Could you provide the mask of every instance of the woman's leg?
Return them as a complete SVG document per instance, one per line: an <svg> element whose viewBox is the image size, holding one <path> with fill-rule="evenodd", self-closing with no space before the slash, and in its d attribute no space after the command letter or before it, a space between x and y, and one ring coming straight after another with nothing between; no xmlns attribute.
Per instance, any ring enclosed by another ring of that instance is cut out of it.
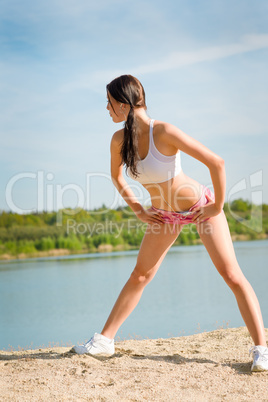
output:
<svg viewBox="0 0 268 402"><path fill-rule="evenodd" d="M160 225L156 224L152 225L148 225L142 242L138 256L136 265L129 279L122 290L101 333L101 334L113 340L119 328L134 309L138 303L145 287L154 277L167 252L176 239L181 229L178 225L176 228L175 233L173 233L173 225L165 224Z"/></svg>
<svg viewBox="0 0 268 402"><path fill-rule="evenodd" d="M224 279L233 292L236 298L240 312L255 344L266 346L266 342L263 322L260 307L256 296L251 286L243 274L238 264L235 254L226 218L223 212L222 213L201 224L197 225L197 229L201 239L218 271Z"/></svg>

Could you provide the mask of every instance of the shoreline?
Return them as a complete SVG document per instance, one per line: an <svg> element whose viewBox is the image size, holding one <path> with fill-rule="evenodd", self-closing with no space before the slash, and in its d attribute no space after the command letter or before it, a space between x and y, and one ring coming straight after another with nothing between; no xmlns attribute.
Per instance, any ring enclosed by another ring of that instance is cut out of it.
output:
<svg viewBox="0 0 268 402"><path fill-rule="evenodd" d="M137 250L140 248L123 245L113 246L109 244L101 244L97 249L93 250L87 250L85 251L81 250L74 252L70 250L66 249L54 249L47 251L40 251L40 252L25 254L27 253L22 253L16 256L6 253L0 256L0 262L21 260L28 259L32 259L46 257L69 256L92 254L97 253L102 254L119 251L124 251ZM255 239L251 239L249 235L241 235L234 234L232 237L232 241L234 242L253 241L264 240L268 239L268 235L262 235ZM201 240L199 239L192 244L186 245L182 245L189 247L192 245L197 245L202 244Z"/></svg>
<svg viewBox="0 0 268 402"><path fill-rule="evenodd" d="M10 351L12 352L0 351L0 386L1 392L0 401L29 400L41 401L45 400L62 401L167 401L179 400L191 401L231 401L252 400L267 401L267 372L251 373L252 358L247 351L253 344L246 327L215 330L194 335L163 339L130 340L115 342L115 354L109 358L86 355L79 356L70 352L70 347L58 347L30 350ZM264 330L268 339L268 329Z"/></svg>

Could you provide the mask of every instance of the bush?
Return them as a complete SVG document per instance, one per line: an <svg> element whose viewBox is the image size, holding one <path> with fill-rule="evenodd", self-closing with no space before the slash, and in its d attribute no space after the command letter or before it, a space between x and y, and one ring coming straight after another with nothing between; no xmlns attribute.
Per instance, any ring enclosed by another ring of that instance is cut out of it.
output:
<svg viewBox="0 0 268 402"><path fill-rule="evenodd" d="M251 204L247 201L245 201L241 199L237 199L232 202L230 206L230 210L235 211L246 212L250 210L251 208Z"/></svg>
<svg viewBox="0 0 268 402"><path fill-rule="evenodd" d="M98 248L99 245L104 244L110 244L110 239L108 234L99 234L97 235L93 235L92 238L93 243L96 248Z"/></svg>
<svg viewBox="0 0 268 402"><path fill-rule="evenodd" d="M36 253L37 250L35 246L34 241L19 241L17 244L17 251L18 255L20 253L29 254Z"/></svg>
<svg viewBox="0 0 268 402"><path fill-rule="evenodd" d="M61 237L57 239L56 243L56 247L70 250L75 251L81 250L83 247L83 246L79 239L74 235L66 237L61 236Z"/></svg>
<svg viewBox="0 0 268 402"><path fill-rule="evenodd" d="M45 237L35 242L35 248L40 251L46 251L50 250L55 249L55 240L49 237Z"/></svg>
<svg viewBox="0 0 268 402"><path fill-rule="evenodd" d="M90 237L85 237L84 239L84 243L86 247L90 250L94 249L95 248L94 246L93 239Z"/></svg>
<svg viewBox="0 0 268 402"><path fill-rule="evenodd" d="M110 235L110 243L112 246L116 246L122 244L124 244L124 240L121 236L117 236L117 237L113 235Z"/></svg>
<svg viewBox="0 0 268 402"><path fill-rule="evenodd" d="M15 241L9 241L5 243L5 248L6 252L12 254L12 255L16 255L17 253L17 246Z"/></svg>

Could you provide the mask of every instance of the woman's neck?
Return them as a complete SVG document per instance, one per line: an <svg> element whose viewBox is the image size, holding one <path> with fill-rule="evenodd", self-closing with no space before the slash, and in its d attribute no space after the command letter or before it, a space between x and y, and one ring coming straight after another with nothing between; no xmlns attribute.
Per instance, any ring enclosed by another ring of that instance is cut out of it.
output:
<svg viewBox="0 0 268 402"><path fill-rule="evenodd" d="M151 120L147 114L145 109L143 108L137 108L139 109L135 109L135 118L137 122L138 128L139 128L138 131L142 132L147 129L150 123L150 119Z"/></svg>

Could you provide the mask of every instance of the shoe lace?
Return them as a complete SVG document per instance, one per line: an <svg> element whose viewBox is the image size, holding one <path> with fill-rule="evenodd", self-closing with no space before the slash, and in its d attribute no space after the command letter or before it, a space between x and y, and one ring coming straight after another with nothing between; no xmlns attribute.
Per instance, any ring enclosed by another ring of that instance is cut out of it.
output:
<svg viewBox="0 0 268 402"><path fill-rule="evenodd" d="M90 338L84 345L85 347L91 345L92 345L94 337Z"/></svg>
<svg viewBox="0 0 268 402"><path fill-rule="evenodd" d="M249 355L253 354L254 358L255 356L259 356L261 360L267 360L268 358L268 348L267 348L262 351L255 346L254 346L252 347L251 347L249 351Z"/></svg>

